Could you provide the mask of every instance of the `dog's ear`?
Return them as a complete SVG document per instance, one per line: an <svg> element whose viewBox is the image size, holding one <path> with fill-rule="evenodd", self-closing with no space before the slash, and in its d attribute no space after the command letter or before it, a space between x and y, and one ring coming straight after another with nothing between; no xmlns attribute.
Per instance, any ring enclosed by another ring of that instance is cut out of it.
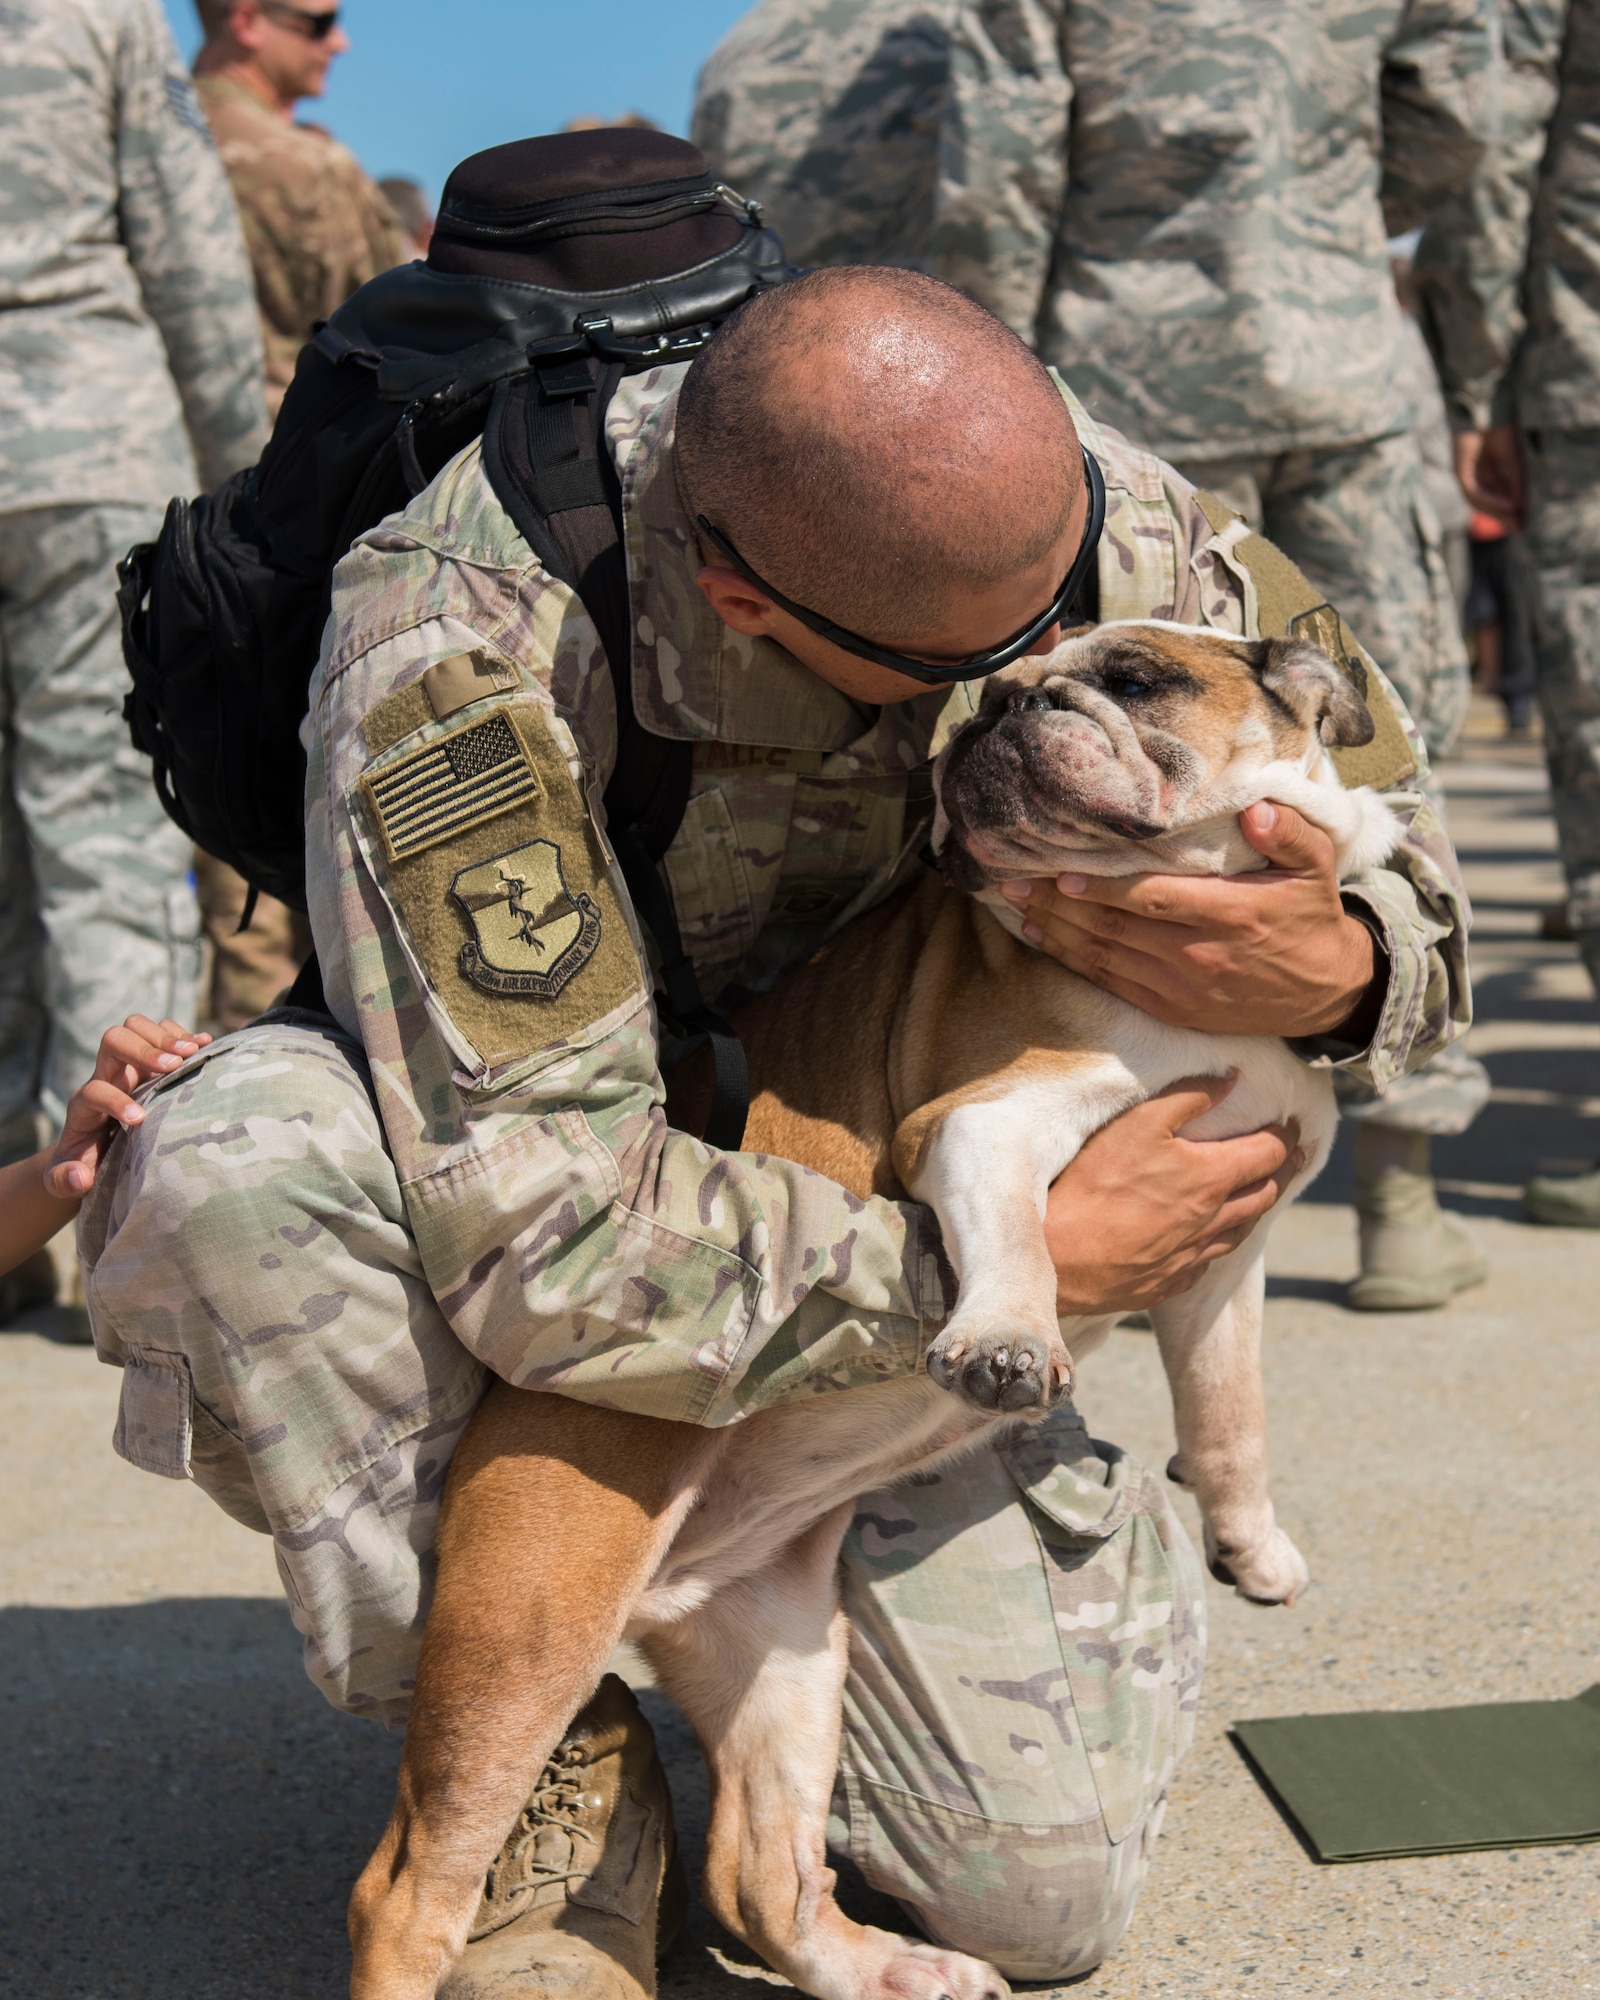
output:
<svg viewBox="0 0 1600 2000"><path fill-rule="evenodd" d="M1373 741L1375 726L1368 706L1333 660L1322 650L1300 639L1277 638L1257 643L1256 672L1265 691L1289 711L1303 727L1316 727L1324 745L1355 748Z"/></svg>

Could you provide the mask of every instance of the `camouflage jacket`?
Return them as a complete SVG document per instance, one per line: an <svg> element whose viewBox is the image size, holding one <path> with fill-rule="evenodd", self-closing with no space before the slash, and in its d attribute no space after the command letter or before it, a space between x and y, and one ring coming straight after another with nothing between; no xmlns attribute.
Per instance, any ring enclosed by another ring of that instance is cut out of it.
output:
<svg viewBox="0 0 1600 2000"><path fill-rule="evenodd" d="M364 1044L427 1281L464 1344L506 1379L679 1420L719 1424L782 1397L910 1370L947 1313L934 1220L916 1203L858 1199L816 1173L773 1158L718 1153L666 1123L641 934L604 840L599 799L615 759L615 697L597 633L575 597L540 566L495 497L471 445L408 508L365 535L339 566L308 727L311 917L331 1011ZM693 743L696 784L666 865L674 902L704 987L766 985L913 873L928 827L930 751L976 706L973 686L864 711L771 643L741 637L717 621L693 581L701 560L671 470L678 366L625 380L607 419L623 497L634 629L633 686L638 716L654 733ZM1236 631L1280 630L1298 609L1326 639L1335 623L1288 563L1223 507L1073 408L1109 488L1099 575L1103 616L1154 615ZM1383 1082L1447 1042L1469 1017L1462 894L1450 845L1420 788L1426 757L1393 708L1376 704L1388 727L1368 776L1388 779L1409 831L1399 859L1354 890L1387 945L1391 982L1374 1044L1304 1051Z"/></svg>
<svg viewBox="0 0 1600 2000"><path fill-rule="evenodd" d="M286 121L240 84L203 76L196 87L238 202L254 276L266 355L269 406L274 414L293 375L296 358L316 321L326 319L364 282L404 260L405 248L400 226L385 197L348 150L320 127Z"/></svg>
<svg viewBox="0 0 1600 2000"><path fill-rule="evenodd" d="M264 440L260 341L234 203L158 0L4 0L0 13L6 53L0 76L0 510L101 502L164 503L172 494L212 485L257 456Z"/></svg>
<svg viewBox="0 0 1600 2000"><path fill-rule="evenodd" d="M1063 370L1094 415L1170 458L1192 460L1355 442L1407 429L1413 418L1398 360L1403 336L1385 245L1469 182L1494 121L1498 64L1492 0L999 0L850 0L761 0L711 56L700 81L693 133L725 180L766 202L791 254L803 262L897 262L925 267L982 301Z"/></svg>
<svg viewBox="0 0 1600 2000"><path fill-rule="evenodd" d="M1426 231L1415 265L1419 302L1455 426L1464 429L1515 420L1528 430L1600 428L1600 164L1600 0L1503 0L1507 65L1503 138L1466 194L1452 203Z"/></svg>

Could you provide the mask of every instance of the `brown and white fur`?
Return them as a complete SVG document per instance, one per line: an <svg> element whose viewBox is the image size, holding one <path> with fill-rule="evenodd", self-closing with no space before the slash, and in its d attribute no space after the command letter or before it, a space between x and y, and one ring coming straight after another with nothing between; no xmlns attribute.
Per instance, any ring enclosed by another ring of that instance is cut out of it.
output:
<svg viewBox="0 0 1600 2000"><path fill-rule="evenodd" d="M1330 1084L1276 1040L1174 1030L1076 977L1020 940L1018 916L992 884L1060 872L1230 874L1265 865L1238 833L1237 814L1263 797L1287 802L1330 833L1345 877L1387 857L1398 827L1379 798L1341 788L1326 746L1370 739L1371 717L1334 665L1312 647L1145 623L1100 626L990 678L979 711L939 760L937 842L943 871L847 929L816 961L740 1019L756 1087L745 1148L811 1164L861 1194L904 1191L934 1207L959 1284L957 1307L920 1377L779 1406L719 1432L624 1415L495 1384L458 1448L440 1524L438 1574L393 1818L351 1901L355 2000L428 2000L461 1949L483 1879L539 1769L625 1635L635 1640L700 1734L715 1796L704 1887L712 1910L802 1991L826 2000L999 2000L1009 1989L995 1970L963 1954L850 1923L835 1905L822 1837L837 1754L847 1637L833 1575L855 1496L968 1451L998 1424L1036 1417L1070 1390L1073 1363L1108 1335L1111 1316L1060 1323L1040 1219L1047 1189L1095 1128L1182 1076L1238 1071L1231 1095L1188 1130L1212 1138L1296 1119L1306 1163L1291 1196L1323 1165L1336 1122ZM1153 1316L1173 1394L1182 1473L1201 1503L1212 1564L1250 1598L1290 1601L1307 1569L1272 1515L1259 1361L1263 1248L1259 1231Z"/></svg>

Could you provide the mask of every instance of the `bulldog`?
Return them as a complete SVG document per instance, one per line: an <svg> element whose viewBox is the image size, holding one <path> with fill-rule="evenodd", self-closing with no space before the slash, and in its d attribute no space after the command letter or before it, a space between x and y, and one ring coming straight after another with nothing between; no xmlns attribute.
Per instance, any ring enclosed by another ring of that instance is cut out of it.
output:
<svg viewBox="0 0 1600 2000"><path fill-rule="evenodd" d="M539 1771L624 1636L635 1640L697 1731L712 1769L714 1804L704 1888L715 1915L803 1992L829 2000L1003 2000L1009 1989L995 1969L958 1953L848 1921L834 1902L823 1833L836 1759L847 1639L833 1574L856 1496L969 1451L993 1426L1031 1421L1071 1393L1076 1364L1108 1335L1116 1315L1060 1321L1042 1223L1047 1189L1098 1126L1182 1077L1235 1074L1233 1090L1186 1131L1216 1138L1294 1120L1304 1161L1284 1198L1294 1197L1324 1164L1337 1121L1330 1082L1274 1039L1175 1030L1073 974L1028 944L999 883L1065 872L1231 875L1266 865L1239 833L1238 814L1263 798L1287 803L1328 832L1344 879L1386 859L1400 828L1378 795L1343 789L1328 750L1371 740L1372 716L1335 664L1311 645L1143 622L1104 624L996 674L936 764L935 872L849 927L800 973L740 1016L754 1087L745 1147L813 1166L858 1193L905 1193L936 1210L959 1296L921 1376L775 1407L719 1432L605 1411L495 1383L456 1452L441 1522L438 1572L394 1816L351 1901L355 2000L428 2000L462 1948L485 1875ZM1268 1495L1260 1358L1264 1231L1259 1228L1152 1315L1174 1401L1180 1475L1199 1499L1211 1567L1248 1599L1290 1603L1308 1574Z"/></svg>

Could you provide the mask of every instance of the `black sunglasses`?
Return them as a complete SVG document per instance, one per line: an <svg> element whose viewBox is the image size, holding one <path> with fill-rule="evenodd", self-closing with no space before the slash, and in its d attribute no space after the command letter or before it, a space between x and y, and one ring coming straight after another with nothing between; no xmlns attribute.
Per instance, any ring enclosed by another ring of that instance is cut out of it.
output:
<svg viewBox="0 0 1600 2000"><path fill-rule="evenodd" d="M1094 559L1104 525L1105 491L1102 474L1094 457L1084 448L1082 452L1089 497L1088 518L1080 547L1065 580L1047 608L1015 636L998 647L957 664L934 665L879 646L789 599L763 579L739 554L733 544L702 515L697 516L697 527L701 535L736 571L807 628L852 655L935 687L986 676L1024 656L1043 634L1060 622L1078 591Z"/></svg>
<svg viewBox="0 0 1600 2000"><path fill-rule="evenodd" d="M341 10L337 7L325 12L312 11L288 4L288 0L256 0L264 13L294 24L297 32L312 41L324 41L338 24Z"/></svg>

